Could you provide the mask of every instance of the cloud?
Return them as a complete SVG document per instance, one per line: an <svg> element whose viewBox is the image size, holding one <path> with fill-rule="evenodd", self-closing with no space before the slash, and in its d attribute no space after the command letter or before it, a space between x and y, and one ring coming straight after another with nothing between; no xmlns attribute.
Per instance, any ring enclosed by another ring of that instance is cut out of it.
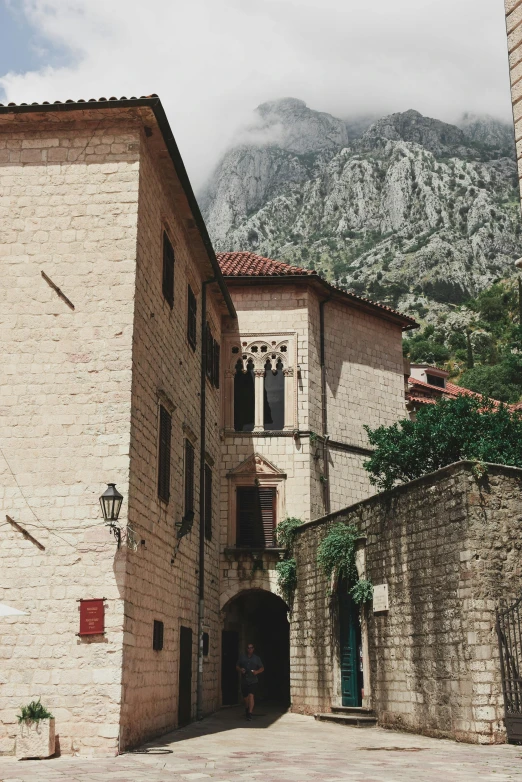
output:
<svg viewBox="0 0 522 782"><path fill-rule="evenodd" d="M33 101L158 93L162 99L194 185L198 188L240 127L251 123L253 107L265 101L289 95L305 100L310 107L344 117L380 114L412 108L450 122L466 111L510 119L509 85L503 3L489 0L249 0L61 0L20 0L18 7L51 51L69 51L68 63L26 72L6 73L0 79L8 101Z"/></svg>

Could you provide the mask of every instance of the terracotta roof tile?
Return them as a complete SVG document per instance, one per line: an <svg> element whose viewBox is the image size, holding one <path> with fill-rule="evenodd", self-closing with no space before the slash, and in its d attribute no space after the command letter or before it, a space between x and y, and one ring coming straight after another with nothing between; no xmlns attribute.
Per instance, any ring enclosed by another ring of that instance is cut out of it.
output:
<svg viewBox="0 0 522 782"><path fill-rule="evenodd" d="M445 388L432 385L413 377L409 377L408 384L412 387L411 396L415 395L416 389L420 392L424 390L428 390L444 396L455 397L459 395L463 395L475 397L481 397L481 394L479 394L470 390L447 381ZM493 399L491 401L498 405L501 403L497 400Z"/></svg>
<svg viewBox="0 0 522 782"><path fill-rule="evenodd" d="M219 263L222 271L225 276L277 276L300 275L317 275L315 271L295 266L279 261L260 256L251 252L225 252L216 254Z"/></svg>
<svg viewBox="0 0 522 782"><path fill-rule="evenodd" d="M104 97L85 99L81 98L76 100L68 99L61 101L57 100L52 102L47 101L27 103L22 101L19 105L13 102L6 104L0 103L0 107L8 106L9 107L25 106L32 105L32 106L47 105L78 103L122 101L133 100L138 100L137 96L132 96L129 98L123 96L119 98L112 96L109 98ZM158 94L152 94L150 95L143 95L138 98L141 99L157 98Z"/></svg>
<svg viewBox="0 0 522 782"><path fill-rule="evenodd" d="M326 287L339 293L349 299L388 313L402 320L405 328L414 328L418 325L414 319L399 312L387 306L362 297L331 284L319 276L315 270L307 269L264 257L251 252L224 252L215 254L223 274L226 277L273 277L296 276L309 276L319 281Z"/></svg>

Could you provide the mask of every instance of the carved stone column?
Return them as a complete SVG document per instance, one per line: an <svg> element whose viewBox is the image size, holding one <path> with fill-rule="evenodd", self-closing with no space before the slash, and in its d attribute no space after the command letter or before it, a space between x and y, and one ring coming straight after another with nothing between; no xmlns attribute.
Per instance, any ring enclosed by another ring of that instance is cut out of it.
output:
<svg viewBox="0 0 522 782"><path fill-rule="evenodd" d="M296 428L295 413L295 391L294 372L293 368L288 368L283 370L284 379L284 430L293 430Z"/></svg>
<svg viewBox="0 0 522 782"><path fill-rule="evenodd" d="M254 369L255 385L255 404L254 427L254 432L259 431L264 431L264 385L265 369Z"/></svg>
<svg viewBox="0 0 522 782"><path fill-rule="evenodd" d="M223 410L224 420L223 424L225 429L234 429L234 377L235 373L230 369L225 370L224 391L224 403Z"/></svg>

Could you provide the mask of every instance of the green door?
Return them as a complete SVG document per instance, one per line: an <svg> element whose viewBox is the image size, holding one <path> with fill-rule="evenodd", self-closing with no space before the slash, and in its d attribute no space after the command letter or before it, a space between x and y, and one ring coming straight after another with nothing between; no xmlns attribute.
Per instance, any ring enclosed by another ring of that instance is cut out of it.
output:
<svg viewBox="0 0 522 782"><path fill-rule="evenodd" d="M341 581L339 585L339 617L340 639L341 687L343 706L356 707L361 705L361 693L359 683L359 675L358 671L359 659L360 629L359 614L358 608L348 593L345 582Z"/></svg>

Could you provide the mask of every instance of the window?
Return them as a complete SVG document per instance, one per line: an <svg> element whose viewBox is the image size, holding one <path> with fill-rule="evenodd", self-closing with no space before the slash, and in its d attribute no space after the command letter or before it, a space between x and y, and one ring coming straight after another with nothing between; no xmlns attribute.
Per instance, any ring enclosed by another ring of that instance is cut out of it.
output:
<svg viewBox="0 0 522 782"><path fill-rule="evenodd" d="M274 367L269 359L265 364L264 389L264 430L283 430L284 426L284 409L285 405L284 394L285 390L284 383L283 364L279 359Z"/></svg>
<svg viewBox="0 0 522 782"><path fill-rule="evenodd" d="M212 538L212 470L209 464L205 464L204 481L204 488L205 492L204 497L204 515L205 537L209 542Z"/></svg>
<svg viewBox="0 0 522 782"><path fill-rule="evenodd" d="M189 512L194 510L194 448L191 442L186 438L185 443L185 508L184 506L185 515Z"/></svg>
<svg viewBox="0 0 522 782"><path fill-rule="evenodd" d="M169 502L170 492L170 466L171 444L171 436L172 422L171 415L164 406L160 404L159 439L158 468L158 495L160 499L167 503Z"/></svg>
<svg viewBox="0 0 522 782"><path fill-rule="evenodd" d="M220 346L215 339L213 342L213 352L212 356L213 360L213 374L212 381L215 388L219 388L220 359Z"/></svg>
<svg viewBox="0 0 522 782"><path fill-rule="evenodd" d="M213 339L211 330L209 325L207 322L206 327L206 376L208 380L212 383L213 377Z"/></svg>
<svg viewBox="0 0 522 782"><path fill-rule="evenodd" d="M208 656L209 652L209 634L210 633L204 632L202 638L202 644L203 648L202 653L203 651L203 656Z"/></svg>
<svg viewBox="0 0 522 782"><path fill-rule="evenodd" d="M440 376L434 375L430 373L426 373L426 382L434 386L445 388L445 378Z"/></svg>
<svg viewBox="0 0 522 782"><path fill-rule="evenodd" d="M246 372L243 367L243 361L239 360L236 364L235 368L234 383L234 429L237 431L253 431L255 423L255 403L254 380L254 365L252 361L248 361L246 367Z"/></svg>
<svg viewBox="0 0 522 782"><path fill-rule="evenodd" d="M259 548L274 547L275 543L274 533L276 518L276 487L237 487L237 524L236 545L240 547Z"/></svg>
<svg viewBox="0 0 522 782"><path fill-rule="evenodd" d="M154 620L153 625L153 650L160 651L163 649L163 645L164 625L163 621Z"/></svg>
<svg viewBox="0 0 522 782"><path fill-rule="evenodd" d="M171 309L172 309L174 301L174 251L172 245L166 232L163 232L163 279L162 286L163 294Z"/></svg>
<svg viewBox="0 0 522 782"><path fill-rule="evenodd" d="M188 341L193 350L196 350L197 336L197 303L196 298L189 284L188 289L188 306L187 329L187 335Z"/></svg>

